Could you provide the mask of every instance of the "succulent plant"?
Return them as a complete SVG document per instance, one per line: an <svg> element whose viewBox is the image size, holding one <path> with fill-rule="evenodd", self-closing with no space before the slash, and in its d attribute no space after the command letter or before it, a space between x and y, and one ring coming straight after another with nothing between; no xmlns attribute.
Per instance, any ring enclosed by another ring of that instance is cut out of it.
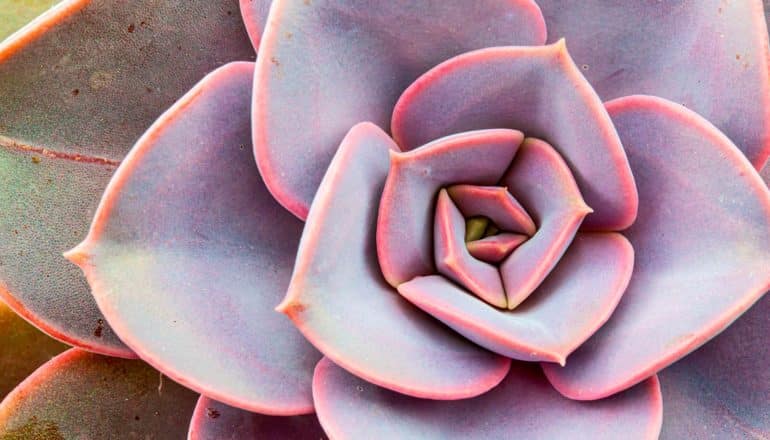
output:
<svg viewBox="0 0 770 440"><path fill-rule="evenodd" d="M64 0L0 43L0 287L5 399L0 404L0 438L322 438L345 439L770 438L770 302L762 296L770 285L770 62L766 10L761 1L457 0ZM15 12L24 2L0 0L0 8Z"/></svg>

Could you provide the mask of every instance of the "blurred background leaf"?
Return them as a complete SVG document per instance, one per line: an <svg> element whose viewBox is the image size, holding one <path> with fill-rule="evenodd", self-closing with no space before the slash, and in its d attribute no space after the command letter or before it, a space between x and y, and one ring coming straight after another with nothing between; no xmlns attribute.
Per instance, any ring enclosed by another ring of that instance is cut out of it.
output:
<svg viewBox="0 0 770 440"><path fill-rule="evenodd" d="M22 27L36 17L53 5L59 2L59 0L0 0L0 40L4 39L18 29Z"/></svg>

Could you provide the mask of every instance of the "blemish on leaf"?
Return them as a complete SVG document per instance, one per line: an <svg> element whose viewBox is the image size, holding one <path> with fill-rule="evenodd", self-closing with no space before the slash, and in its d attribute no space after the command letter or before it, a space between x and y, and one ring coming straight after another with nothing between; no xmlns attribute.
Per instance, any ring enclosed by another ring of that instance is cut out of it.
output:
<svg viewBox="0 0 770 440"><path fill-rule="evenodd" d="M220 417L220 412L213 408L208 408L206 410L207 412L207 416L213 419Z"/></svg>
<svg viewBox="0 0 770 440"><path fill-rule="evenodd" d="M103 328L104 322L102 319L98 319L97 322L97 326L93 332L94 336L99 338L102 337L104 326Z"/></svg>
<svg viewBox="0 0 770 440"><path fill-rule="evenodd" d="M135 25L132 23L128 26L127 30L129 33L133 33L135 29Z"/></svg>
<svg viewBox="0 0 770 440"><path fill-rule="evenodd" d="M270 59L273 64L277 66L280 66L280 63L277 58L273 56Z"/></svg>
<svg viewBox="0 0 770 440"><path fill-rule="evenodd" d="M42 161L41 160L39 156L32 156L31 159L32 163L37 164L38 164Z"/></svg>
<svg viewBox="0 0 770 440"><path fill-rule="evenodd" d="M80 92L80 90L76 88L71 91L72 96L78 96Z"/></svg>

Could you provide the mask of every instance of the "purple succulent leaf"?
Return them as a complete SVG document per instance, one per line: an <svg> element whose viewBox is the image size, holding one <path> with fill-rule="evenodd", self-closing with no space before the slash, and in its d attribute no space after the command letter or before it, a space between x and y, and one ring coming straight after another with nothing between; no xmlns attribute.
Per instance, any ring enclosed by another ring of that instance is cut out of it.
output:
<svg viewBox="0 0 770 440"><path fill-rule="evenodd" d="M231 405L268 414L293 415L312 412L311 385L312 370L320 356L285 317L273 311L285 293L303 224L274 201L259 176L250 147L249 107L253 80L253 62L230 63L207 76L170 109L143 136L115 174L106 191L86 240L66 256L83 268L99 306L116 332L139 356L181 384Z"/></svg>
<svg viewBox="0 0 770 440"><path fill-rule="evenodd" d="M508 127L545 140L555 148L571 168L583 196L594 213L585 219L584 229L605 231L622 229L634 222L637 206L637 196L633 178L621 143L603 104L568 55L564 41L552 45L535 47L501 47L484 49L460 55L437 66L416 80L400 97L393 114L392 125L393 136L403 150L410 150L432 139L469 130Z"/></svg>
<svg viewBox="0 0 770 440"><path fill-rule="evenodd" d="M617 233L579 233L557 267L527 301L512 311L497 309L476 299L454 284L439 276L418 277L399 286L398 291L411 302L469 339L490 350L511 358L529 361L544 361L564 364L566 357L595 332L610 316L617 305L630 279L633 266L633 250L627 240Z"/></svg>
<svg viewBox="0 0 770 440"><path fill-rule="evenodd" d="M198 401L193 414L188 435L188 440L218 440L269 439L314 440L323 440L327 438L315 414L295 416L272 416L254 413L235 408L201 395Z"/></svg>
<svg viewBox="0 0 770 440"><path fill-rule="evenodd" d="M453 201L465 218L477 216L485 216L501 229L506 231L529 235L533 235L536 231L536 225L527 212L505 187L497 186L482 186L462 184L449 187L447 190Z"/></svg>
<svg viewBox="0 0 770 440"><path fill-rule="evenodd" d="M516 153L523 138L522 133L514 130L498 129L462 133L433 141L416 150L404 153L391 153L390 168L382 195L379 211L376 236L379 265L386 280L394 287L415 277L435 273L433 240L434 210L435 198L440 188L457 183L484 185L494 185L501 179Z"/></svg>
<svg viewBox="0 0 770 440"><path fill-rule="evenodd" d="M440 324L404 300L383 278L378 265L374 236L379 201L390 165L389 157L397 148L387 134L370 122L355 125L342 142L321 184L308 216L288 294L279 309L288 315L307 338L325 355L347 370L372 383L416 397L435 399L454 399L472 397L488 391L504 379L511 361L486 351Z"/></svg>
<svg viewBox="0 0 770 440"><path fill-rule="evenodd" d="M439 193L435 206L434 245L434 257L436 266L439 273L459 284L486 302L495 306L504 308L507 304L505 292L499 272L495 266L477 259L470 255L464 240L465 230L465 219L448 194L443 188Z"/></svg>
<svg viewBox="0 0 770 440"><path fill-rule="evenodd" d="M258 50L267 19L272 0L240 0L240 9L244 24L250 39L255 50Z"/></svg>
<svg viewBox="0 0 770 440"><path fill-rule="evenodd" d="M477 0L471 8L465 0L393 0L383 1L349 0L275 0L261 44L257 68L253 113L255 153L259 167L271 191L282 205L301 218L305 218L313 196L340 142L350 128L358 122L370 121L387 129L394 105L400 93L417 77L441 61L466 51L490 46L543 44L547 35L539 8L533 0Z"/></svg>
<svg viewBox="0 0 770 440"><path fill-rule="evenodd" d="M770 153L770 59L768 55L768 33L761 0L726 1L722 0L705 0L690 2L656 2L652 1L616 2L601 0L537 0L542 8L551 42L566 36L573 58L604 101L638 93L659 96L684 105L698 113L718 127L742 150L756 168L761 168Z"/></svg>
<svg viewBox="0 0 770 440"><path fill-rule="evenodd" d="M468 242L466 246L469 252L474 258L491 263L496 264L502 261L509 255L519 246L530 237L521 234L505 233L498 234Z"/></svg>
<svg viewBox="0 0 770 440"><path fill-rule="evenodd" d="M500 272L506 292L508 308L513 309L529 297L558 263L584 220L592 211L585 203L568 166L552 146L538 139L526 138L501 182L525 207L538 225L538 231L500 264Z"/></svg>
<svg viewBox="0 0 770 440"><path fill-rule="evenodd" d="M767 407L770 394L770 345L767 340L770 330L770 296L766 296L716 338L683 359L663 370L660 375L662 390L665 396L665 408L661 440L673 440L687 438L730 440L770 438L770 412Z"/></svg>
<svg viewBox="0 0 770 440"><path fill-rule="evenodd" d="M75 349L70 349L46 363L26 379L0 403L0 437L7 439L42 439L49 440L127 438L178 439L184 437L187 425L198 395L164 377L141 361L106 357Z"/></svg>
<svg viewBox="0 0 770 440"><path fill-rule="evenodd" d="M652 440L657 438L661 426L662 406L659 382L655 376L627 392L596 402L578 402L564 398L551 387L538 368L531 364L515 362L507 376L499 386L476 398L450 402L417 399L380 388L351 375L325 358L316 367L313 384L313 392L319 419L330 437L339 440L365 438L375 440L380 439L439 440L518 438L549 440L563 438L593 440L627 438Z"/></svg>
<svg viewBox="0 0 770 440"><path fill-rule="evenodd" d="M239 19L237 0L167 2L155 0L117 1L66 0L0 44L0 207L0 293L14 310L57 339L95 352L124 357L134 356L107 325L92 298L82 275L60 255L75 244L85 233L108 179L136 139L158 115L209 71L230 60L254 58L254 53Z"/></svg>
<svg viewBox="0 0 770 440"><path fill-rule="evenodd" d="M635 224L624 233L633 245L636 257L633 277L616 311L605 325L570 357L566 367L544 365L546 375L560 392L574 399L600 399L632 386L681 358L713 337L749 308L770 286L770 192L748 160L728 138L702 117L680 105L656 97L632 95L606 104L625 146L640 194L639 215Z"/></svg>

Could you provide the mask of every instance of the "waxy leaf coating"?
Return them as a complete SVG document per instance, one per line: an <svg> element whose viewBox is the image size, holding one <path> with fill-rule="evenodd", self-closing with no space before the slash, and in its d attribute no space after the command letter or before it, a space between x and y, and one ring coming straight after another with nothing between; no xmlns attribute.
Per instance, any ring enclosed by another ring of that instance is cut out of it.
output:
<svg viewBox="0 0 770 440"><path fill-rule="evenodd" d="M566 367L544 365L546 375L560 392L574 399L600 399L632 386L681 358L719 333L761 297L770 287L770 191L746 158L728 138L700 116L680 105L658 98L643 96L631 96L606 104L627 152L640 194L639 215L634 225L623 234L633 243L636 258L632 279L618 307L608 322L572 355Z"/></svg>
<svg viewBox="0 0 770 440"><path fill-rule="evenodd" d="M302 224L273 200L260 178L251 156L248 116L254 63L230 63L207 76L158 120L140 140L111 180L86 240L66 256L84 269L100 307L117 333L140 357L182 384L231 405L268 414L292 415L312 412L310 380L319 355L286 318L274 311L288 285Z"/></svg>
<svg viewBox="0 0 770 440"><path fill-rule="evenodd" d="M564 398L553 389L535 365L515 362L507 376L499 386L479 397L451 402L417 399L380 388L350 374L324 358L316 368L313 385L313 393L319 420L329 436L337 440L358 439L450 440L473 439L551 439L612 440L620 438L654 440L660 431L662 410L660 388L657 378L653 377L632 389L599 402L578 402Z"/></svg>
<svg viewBox="0 0 770 440"><path fill-rule="evenodd" d="M321 185L307 220L289 290L279 310L287 314L307 338L326 356L347 370L375 384L412 396L433 399L460 399L483 394L499 383L508 371L510 360L491 353L464 339L412 306L384 281L378 265L374 236L380 197L390 165L389 155L397 147L381 129L368 122L354 126L343 141Z"/></svg>

